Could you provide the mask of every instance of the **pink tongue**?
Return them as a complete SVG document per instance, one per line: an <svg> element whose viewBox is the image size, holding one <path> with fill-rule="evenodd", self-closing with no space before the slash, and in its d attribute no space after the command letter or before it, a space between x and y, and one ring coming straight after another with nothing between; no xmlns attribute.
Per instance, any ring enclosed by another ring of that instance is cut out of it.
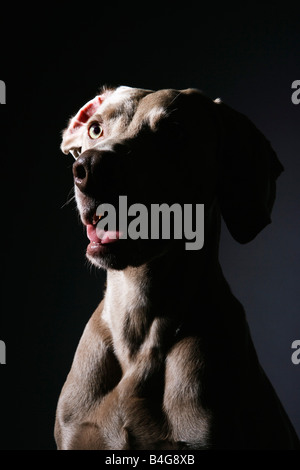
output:
<svg viewBox="0 0 300 470"><path fill-rule="evenodd" d="M121 234L119 231L111 231L97 230L96 232L96 226L89 224L87 226L87 236L91 242L102 244L111 243L116 241L120 238ZM97 233L98 231L98 235L102 238L97 237Z"/></svg>
<svg viewBox="0 0 300 470"><path fill-rule="evenodd" d="M88 226L87 224L87 236L89 240L93 242L100 243L101 241L102 240L97 237L96 228L94 225L89 224Z"/></svg>

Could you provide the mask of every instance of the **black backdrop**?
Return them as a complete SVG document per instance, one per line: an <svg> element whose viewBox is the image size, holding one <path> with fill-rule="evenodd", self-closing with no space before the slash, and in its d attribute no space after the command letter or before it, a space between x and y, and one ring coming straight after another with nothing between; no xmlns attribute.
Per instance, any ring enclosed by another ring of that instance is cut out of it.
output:
<svg viewBox="0 0 300 470"><path fill-rule="evenodd" d="M68 11L41 4L31 9L23 4L4 14L1 35L1 78L7 85L7 104L0 107L1 125L1 265L2 269L0 339L6 343L7 363L0 368L1 449L54 449L53 427L57 398L70 366L76 346L85 324L101 297L104 274L88 267L83 257L87 241L73 204L65 205L72 185L71 158L59 153L60 134L68 119L78 108L95 95L102 84L126 85L152 89L197 87L213 98L218 97L251 118L270 140L285 168L285 173L280 177L272 223L250 244L242 247L233 241L224 226L221 244L221 260L224 271L235 294L244 304L259 357L300 435L300 365L291 363L292 342L300 337L299 247L300 223L300 143L299 138L300 106L291 102L291 83L300 78L300 36L299 11L290 2L263 2L204 6L200 1L193 4L153 3L139 7L111 2L109 7L101 2L84 5L68 4Z"/></svg>

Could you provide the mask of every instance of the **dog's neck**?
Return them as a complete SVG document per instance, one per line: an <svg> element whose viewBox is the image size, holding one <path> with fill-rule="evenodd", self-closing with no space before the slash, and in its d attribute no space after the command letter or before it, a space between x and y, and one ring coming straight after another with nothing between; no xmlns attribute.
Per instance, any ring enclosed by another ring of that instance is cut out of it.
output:
<svg viewBox="0 0 300 470"><path fill-rule="evenodd" d="M183 334L195 334L195 328L199 329L198 334L205 328L210 328L209 318L215 318L222 310L222 304L226 301L228 306L230 301L228 297L232 295L228 285L223 275L218 259L218 251L220 227L220 217L216 207L212 206L210 211L206 212L204 247L200 250L191 251L180 248L177 244L170 250L138 267L128 267L121 271L109 269L107 273L107 287L104 300L103 317L108 325L110 330L115 351L124 371L136 363L131 360L135 355L147 350L151 356L153 350L157 350L157 345L160 344L167 348ZM189 331L191 325L193 325L193 331ZM210 315L211 310L214 314Z"/></svg>
<svg viewBox="0 0 300 470"><path fill-rule="evenodd" d="M212 276L215 276L219 266L217 262L208 261L205 253L197 254L189 252L185 253L172 252L163 255L137 267L128 267L122 271L108 269L107 274L107 281L106 298L108 303L112 306L117 304L122 307L121 310L131 312L145 310L150 314L152 310L156 312L163 311L165 315L173 315L181 295L186 303L187 291L191 297L193 291L192 287L197 286L195 296L199 298L199 292L206 288Z"/></svg>
<svg viewBox="0 0 300 470"><path fill-rule="evenodd" d="M128 267L123 270L107 270L107 287L104 302L103 316L110 327L115 348L119 348L119 356L128 357L140 348L153 334L166 335L168 341L183 323L188 323L188 316L194 317L197 309L197 315L201 315L208 298L214 296L210 286L223 283L224 279L218 262L217 249L217 242L209 243L209 238L204 248L197 252L181 250L173 250L138 267ZM133 348L128 353L129 348ZM126 363L130 362L129 358Z"/></svg>
<svg viewBox="0 0 300 470"><path fill-rule="evenodd" d="M151 317L151 311L162 312L161 315L172 316L179 310L181 301L186 305L192 295L197 299L192 299L193 304L204 293L211 282L215 285L218 277L222 283L223 278L218 260L218 250L220 230L220 217L216 205L212 204L210 210L206 211L205 228L205 239L203 248L199 250L186 250L183 243L178 242L170 249L139 266L135 267L130 266L122 270L107 269L107 287L105 299L105 304L111 311L116 310L119 320L121 312L127 312L138 315L144 310ZM113 316L117 314L112 312Z"/></svg>

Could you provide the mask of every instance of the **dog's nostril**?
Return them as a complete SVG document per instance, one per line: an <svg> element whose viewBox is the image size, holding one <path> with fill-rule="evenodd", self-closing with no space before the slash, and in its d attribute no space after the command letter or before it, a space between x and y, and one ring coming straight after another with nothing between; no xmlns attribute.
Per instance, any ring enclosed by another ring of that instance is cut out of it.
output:
<svg viewBox="0 0 300 470"><path fill-rule="evenodd" d="M83 165L78 165L75 170L74 173L75 178L81 180L85 179L86 175L86 171Z"/></svg>
<svg viewBox="0 0 300 470"><path fill-rule="evenodd" d="M92 153L87 151L80 155L78 159L74 162L72 170L73 170L74 182L79 189L83 192L87 192L90 188L92 182L91 167L93 155Z"/></svg>

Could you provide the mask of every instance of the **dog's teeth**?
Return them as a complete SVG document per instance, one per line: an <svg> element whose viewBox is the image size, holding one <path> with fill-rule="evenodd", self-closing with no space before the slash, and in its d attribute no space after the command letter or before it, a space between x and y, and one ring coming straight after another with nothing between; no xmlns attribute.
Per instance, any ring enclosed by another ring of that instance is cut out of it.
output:
<svg viewBox="0 0 300 470"><path fill-rule="evenodd" d="M105 214L101 214L99 215L95 214L93 217L93 224L96 225L103 216Z"/></svg>

